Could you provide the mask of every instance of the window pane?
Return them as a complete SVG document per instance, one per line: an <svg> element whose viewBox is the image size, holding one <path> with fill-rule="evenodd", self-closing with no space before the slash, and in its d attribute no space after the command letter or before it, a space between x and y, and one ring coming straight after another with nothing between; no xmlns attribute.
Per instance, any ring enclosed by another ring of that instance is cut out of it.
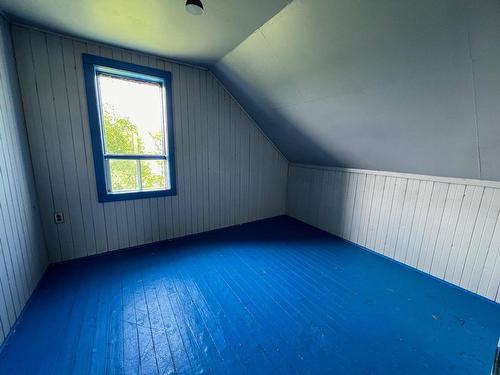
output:
<svg viewBox="0 0 500 375"><path fill-rule="evenodd" d="M115 192L124 191L138 190L139 186L137 176L137 166L138 168L137 160L131 160L109 159L109 163L111 183L111 191Z"/></svg>
<svg viewBox="0 0 500 375"><path fill-rule="evenodd" d="M163 154L163 126L164 122L162 92L162 88L160 84L110 76L105 74L98 74L100 92L101 108L104 122L105 152L109 154L136 154L140 155L147 154Z"/></svg>
<svg viewBox="0 0 500 375"><path fill-rule="evenodd" d="M141 170L142 184L143 190L152 190L165 189L166 185L165 172L165 160L141 160Z"/></svg>

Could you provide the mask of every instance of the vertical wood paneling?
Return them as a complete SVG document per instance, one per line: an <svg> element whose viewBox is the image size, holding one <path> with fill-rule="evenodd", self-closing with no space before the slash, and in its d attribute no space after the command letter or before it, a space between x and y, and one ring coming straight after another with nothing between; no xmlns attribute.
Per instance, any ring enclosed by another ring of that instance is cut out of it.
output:
<svg viewBox="0 0 500 375"><path fill-rule="evenodd" d="M482 199L484 192L484 188L476 186L468 186L465 195L459 217L456 234L453 243L452 253L447 263L447 270L445 273L445 279L453 283L458 284L460 281L462 275L462 271L465 263L473 231L476 226L476 220L479 209L481 205Z"/></svg>
<svg viewBox="0 0 500 375"><path fill-rule="evenodd" d="M374 184L373 195L373 205L371 209L370 216L368 223L368 231L365 246L369 248L374 248L379 225L381 216L381 211L382 199L384 194L385 178L382 176L373 176L375 180Z"/></svg>
<svg viewBox="0 0 500 375"><path fill-rule="evenodd" d="M289 168L287 199L287 214L411 266L493 300L500 301L500 184L477 181L390 173L326 168L291 164ZM338 176L332 185L332 178L324 178L330 175Z"/></svg>
<svg viewBox="0 0 500 375"><path fill-rule="evenodd" d="M396 186L396 179L392 177L382 177L384 181L384 185L381 204L381 210L378 222L378 228L374 238L376 238L374 247L369 247L379 252L385 254L391 239L388 235L389 222L393 214L397 210L393 210L394 206L394 193Z"/></svg>
<svg viewBox="0 0 500 375"><path fill-rule="evenodd" d="M401 251L396 251L402 248L406 248L407 243L411 226L411 221L413 218L413 211L414 207L413 203L416 203L416 192L413 193L415 185L411 186L410 183L414 181L396 178L391 203L388 220L388 233L385 238L385 246L383 242L381 246L386 247L384 254L394 257L399 253L400 258L404 256ZM404 224L405 214L406 209L406 223L408 236L405 238ZM400 239L403 246L397 246ZM406 199L408 196L409 200Z"/></svg>
<svg viewBox="0 0 500 375"><path fill-rule="evenodd" d="M431 273L436 275L441 278L444 278L446 269L446 263L450 256L450 252L453 246L453 239L456 234L459 216L464 199L466 186L464 185L453 184L449 186L449 189L445 208L443 212L442 224L436 244L435 249L442 249L439 251L432 251L433 257L431 264Z"/></svg>
<svg viewBox="0 0 500 375"><path fill-rule="evenodd" d="M441 229L442 220L446 196L448 192L449 184L439 183L434 183L434 189L426 219L422 244L419 250L415 267L429 273L438 234Z"/></svg>
<svg viewBox="0 0 500 375"><path fill-rule="evenodd" d="M27 301L44 271L47 264L47 256L43 239L38 209L35 199L34 183L23 115L14 60L14 56L8 23L0 15L0 344L4 341ZM47 206L52 207L52 200L48 197Z"/></svg>
<svg viewBox="0 0 500 375"><path fill-rule="evenodd" d="M114 47L76 40L19 26L13 26L14 43L24 105L42 219L51 261L59 261L201 232L285 213L288 163L220 83L208 71L173 63L154 56L145 55ZM178 196L120 202L98 203L97 198L81 58L83 52L167 70L172 72L175 149ZM54 224L53 213L61 210L65 216L65 223L58 225Z"/></svg>
<svg viewBox="0 0 500 375"><path fill-rule="evenodd" d="M405 192L396 197L397 201L401 206L401 218L397 221L391 222L391 231L395 239L395 244L392 249L394 258L400 261L404 262L408 253L409 242L412 235L413 224L415 220L415 214L419 195L420 181L413 179L405 181L404 178L400 185L405 185L404 191Z"/></svg>

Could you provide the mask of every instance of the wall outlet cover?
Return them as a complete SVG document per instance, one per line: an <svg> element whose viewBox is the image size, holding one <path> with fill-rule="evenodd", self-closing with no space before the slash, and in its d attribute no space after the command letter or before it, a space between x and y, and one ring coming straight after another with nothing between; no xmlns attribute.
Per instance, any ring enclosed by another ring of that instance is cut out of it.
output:
<svg viewBox="0 0 500 375"><path fill-rule="evenodd" d="M56 224L59 224L64 223L64 216L62 212L58 212L54 213L54 220Z"/></svg>

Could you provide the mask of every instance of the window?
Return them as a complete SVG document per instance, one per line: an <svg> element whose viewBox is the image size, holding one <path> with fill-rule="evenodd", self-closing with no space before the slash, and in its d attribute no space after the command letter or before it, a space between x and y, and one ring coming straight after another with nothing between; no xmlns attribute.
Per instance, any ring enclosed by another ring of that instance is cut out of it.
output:
<svg viewBox="0 0 500 375"><path fill-rule="evenodd" d="M175 168L173 148L171 89L171 78L169 72L85 54L83 58L85 80L87 96L98 197L100 202L145 198L169 195L175 195Z"/></svg>

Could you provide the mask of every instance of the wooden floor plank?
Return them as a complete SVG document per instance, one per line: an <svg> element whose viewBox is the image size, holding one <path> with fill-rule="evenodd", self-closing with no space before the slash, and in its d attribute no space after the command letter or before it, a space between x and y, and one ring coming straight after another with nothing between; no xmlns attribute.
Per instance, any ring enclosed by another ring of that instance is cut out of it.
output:
<svg viewBox="0 0 500 375"><path fill-rule="evenodd" d="M139 335L137 325L137 320L135 308L135 296L133 280L129 277L124 277L122 288L123 298L123 344L124 350L123 354L124 358L124 373L131 374L139 374L141 370L141 357L139 347Z"/></svg>

